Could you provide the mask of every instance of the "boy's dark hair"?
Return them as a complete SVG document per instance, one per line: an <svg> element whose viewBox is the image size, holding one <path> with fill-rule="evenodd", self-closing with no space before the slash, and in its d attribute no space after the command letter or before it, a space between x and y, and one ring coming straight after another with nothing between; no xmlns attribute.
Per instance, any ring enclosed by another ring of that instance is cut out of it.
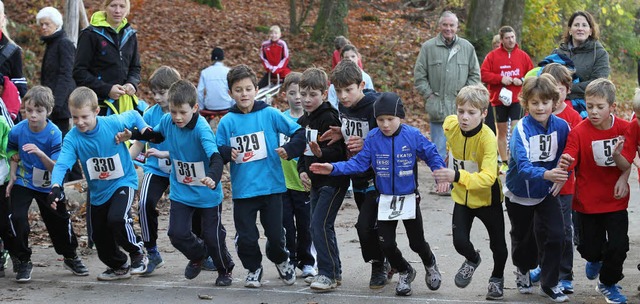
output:
<svg viewBox="0 0 640 304"><path fill-rule="evenodd" d="M179 72L175 69L171 67L167 66L161 66L153 72L149 79L149 85L152 91L159 90L168 90L172 84L181 79Z"/></svg>
<svg viewBox="0 0 640 304"><path fill-rule="evenodd" d="M560 95L555 78L548 74L542 74L538 77L533 76L525 78L519 98L523 108L527 111L528 103L531 99L536 98L540 100L552 100L554 111Z"/></svg>
<svg viewBox="0 0 640 304"><path fill-rule="evenodd" d="M216 47L212 50L211 55L211 61L213 62L220 61L224 60L224 52L222 48Z"/></svg>
<svg viewBox="0 0 640 304"><path fill-rule="evenodd" d="M340 54L342 59L344 57L344 53L348 51L352 51L359 55L360 55L357 48L355 46L351 44L347 44L342 48Z"/></svg>
<svg viewBox="0 0 640 304"><path fill-rule="evenodd" d="M586 86L585 93L585 99L588 99L590 97L597 97L605 99L611 106L616 100L616 88L614 84L609 80L605 78L599 78L594 80Z"/></svg>
<svg viewBox="0 0 640 304"><path fill-rule="evenodd" d="M350 60L341 60L334 69L331 73L331 77L330 79L335 88L344 88L350 85L355 84L359 85L363 82L362 74L361 70L357 64Z"/></svg>
<svg viewBox="0 0 640 304"><path fill-rule="evenodd" d="M288 90L289 86L293 84L297 84L299 85L303 74L299 72L290 72L285 78L280 90L281 93L285 92Z"/></svg>
<svg viewBox="0 0 640 304"><path fill-rule="evenodd" d="M39 85L37 85L28 90L23 99L23 103L29 103L35 107L44 107L48 113L51 112L55 104L55 99L51 89L47 87Z"/></svg>
<svg viewBox="0 0 640 304"><path fill-rule="evenodd" d="M174 83L171 86L168 93L169 93L168 99L171 105L176 106L181 106L184 104L188 104L192 108L196 105L197 101L197 91L195 86L190 82L186 80L179 80Z"/></svg>
<svg viewBox="0 0 640 304"><path fill-rule="evenodd" d="M99 107L98 103L98 99L96 93L88 87L81 86L76 88L70 95L68 104L71 107L78 109L85 107L89 107L93 112Z"/></svg>
<svg viewBox="0 0 640 304"><path fill-rule="evenodd" d="M542 68L542 73L547 73L554 77L556 81L564 86L569 90L572 86L573 81L572 80L572 72L566 67L558 63L550 63L546 65Z"/></svg>
<svg viewBox="0 0 640 304"><path fill-rule="evenodd" d="M503 36L507 33L511 32L515 33L515 30L510 26L502 26L499 30L499 34L501 39L505 37Z"/></svg>
<svg viewBox="0 0 640 304"><path fill-rule="evenodd" d="M350 44L350 41L345 37L341 35L336 37L334 41L334 45L335 49L339 51L345 46L348 44Z"/></svg>
<svg viewBox="0 0 640 304"><path fill-rule="evenodd" d="M240 64L230 69L227 75L228 86L229 90L232 90L233 85L237 82L243 79L248 78L250 79L254 86L257 86L257 78L255 72L248 66L244 64Z"/></svg>
<svg viewBox="0 0 640 304"><path fill-rule="evenodd" d="M310 68L304 71L301 78L299 85L300 89L309 88L315 90L319 90L324 93L328 88L328 78L326 74L322 69L313 67L315 68Z"/></svg>

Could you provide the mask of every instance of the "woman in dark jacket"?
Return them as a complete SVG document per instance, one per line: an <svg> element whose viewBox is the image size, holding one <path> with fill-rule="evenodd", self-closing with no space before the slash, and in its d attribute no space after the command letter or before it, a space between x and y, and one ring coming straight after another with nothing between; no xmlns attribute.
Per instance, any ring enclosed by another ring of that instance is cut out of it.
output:
<svg viewBox="0 0 640 304"><path fill-rule="evenodd" d="M72 73L75 55L75 47L62 28L63 23L62 16L58 10L52 7L45 7L38 12L36 20L40 28L41 40L46 44L46 48L44 56L42 60L41 75L40 81L41 85L49 87L53 93L55 101L55 105L49 118L65 135L70 129L70 119L71 117L68 106L68 100L69 96L76 86Z"/></svg>
<svg viewBox="0 0 640 304"><path fill-rule="evenodd" d="M101 108L100 115L104 115L108 112L104 101L109 99L114 101L115 108L118 109L117 101L121 96L126 95L134 96L140 81L140 64L136 31L131 27L126 18L130 8L130 0L105 0L103 4L103 11L99 11L93 14L91 18L90 26L82 31L78 40L78 47L73 72L73 76L78 86L86 86L90 88L97 94Z"/></svg>
<svg viewBox="0 0 640 304"><path fill-rule="evenodd" d="M555 49L553 53L563 54L570 58L575 64L575 74L579 78L579 82L573 84L571 91L566 98L571 100L578 99L584 99L585 89L590 82L598 78L607 78L610 72L609 57L608 53L599 41L599 28L592 15L585 11L577 11L569 18L568 27L564 35L563 40L559 48Z"/></svg>

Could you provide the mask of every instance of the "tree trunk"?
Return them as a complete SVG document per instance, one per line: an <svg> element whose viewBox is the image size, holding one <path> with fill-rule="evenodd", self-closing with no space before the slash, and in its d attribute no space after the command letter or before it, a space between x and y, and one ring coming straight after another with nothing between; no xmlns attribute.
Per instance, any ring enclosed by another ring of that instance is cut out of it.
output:
<svg viewBox="0 0 640 304"><path fill-rule="evenodd" d="M348 36L348 27L345 21L345 19L348 14L348 0L322 0L318 17L311 36L311 39L316 42L324 44L331 44L336 36L342 35L344 36Z"/></svg>
<svg viewBox="0 0 640 304"><path fill-rule="evenodd" d="M299 33L299 29L297 25L298 21L297 20L297 8L296 1L298 0L289 0L289 6L290 32L295 35Z"/></svg>
<svg viewBox="0 0 640 304"><path fill-rule="evenodd" d="M480 61L482 61L488 52L492 50L491 43L493 36L496 35L501 23L505 0L471 0L466 28L466 37L474 46L477 54Z"/></svg>
<svg viewBox="0 0 640 304"><path fill-rule="evenodd" d="M522 41L522 36L521 38L524 15L525 5L525 0L510 0L505 2L503 9L502 25L507 25L513 27L516 33L516 38L519 43Z"/></svg>
<svg viewBox="0 0 640 304"><path fill-rule="evenodd" d="M64 29L68 36L75 45L77 42L80 30L86 28L89 24L85 9L84 4L82 0L66 0L64 12Z"/></svg>

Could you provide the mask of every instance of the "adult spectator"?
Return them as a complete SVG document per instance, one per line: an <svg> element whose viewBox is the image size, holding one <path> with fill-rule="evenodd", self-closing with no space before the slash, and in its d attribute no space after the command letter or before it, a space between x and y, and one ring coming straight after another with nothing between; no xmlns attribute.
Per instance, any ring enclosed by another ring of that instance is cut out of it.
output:
<svg viewBox="0 0 640 304"><path fill-rule="evenodd" d="M100 108L100 115L106 115L109 109L116 113L133 108L131 104L132 99L125 98L120 102L119 97L134 96L140 81L140 73L141 69L138 48L138 43L135 30L131 27L126 18L130 10L130 0L104 0L101 11L95 12L91 18L90 25L82 31L78 39L78 45L73 72L73 76L78 86L86 86L92 89L98 96Z"/></svg>
<svg viewBox="0 0 640 304"><path fill-rule="evenodd" d="M1 25L0 34L0 73L8 77L17 88L21 98L27 93L27 83L26 79L23 75L22 66L23 65L22 58L22 49L14 43L10 38L6 29L6 16L3 2L0 0L0 27Z"/></svg>
<svg viewBox="0 0 640 304"><path fill-rule="evenodd" d="M516 37L514 29L509 26L502 26L499 31L501 46L489 52L482 64L481 69L481 80L486 84L490 94L490 101L494 111L497 128L498 144L498 150L502 162L501 171L506 172L508 159L507 148L508 119L511 119L511 129L515 125L522 116L522 109L518 100L518 96L521 90L525 74L534 67L531 58L527 53L520 49L516 41Z"/></svg>
<svg viewBox="0 0 640 304"><path fill-rule="evenodd" d="M587 85L592 81L598 78L606 78L610 75L609 55L602 45L599 41L599 28L592 15L585 11L577 11L569 17L568 27L564 34L563 39L559 47L554 50L553 53L564 54L572 60L575 66L575 73L579 80L579 82L573 84L571 91L566 98L572 100L577 111L581 112L582 109L576 108L576 99L584 101L584 95Z"/></svg>
<svg viewBox="0 0 640 304"><path fill-rule="evenodd" d="M227 79L227 75L230 69L223 63L224 57L224 50L216 46L211 53L211 57L212 65L202 70L197 88L198 98L198 104L200 113L209 121L210 125L215 133L217 123L221 117L225 115L228 111L236 103L229 94L229 89Z"/></svg>
<svg viewBox="0 0 640 304"><path fill-rule="evenodd" d="M435 144L441 157L446 158L446 141L442 125L446 116L456 113L455 99L458 92L464 86L476 84L480 84L480 69L474 46L466 40L456 35L458 28L458 17L450 11L444 11L438 20L439 34L435 37L422 44L414 69L414 86L424 99L425 103L425 108L429 118L431 134L431 139Z"/></svg>

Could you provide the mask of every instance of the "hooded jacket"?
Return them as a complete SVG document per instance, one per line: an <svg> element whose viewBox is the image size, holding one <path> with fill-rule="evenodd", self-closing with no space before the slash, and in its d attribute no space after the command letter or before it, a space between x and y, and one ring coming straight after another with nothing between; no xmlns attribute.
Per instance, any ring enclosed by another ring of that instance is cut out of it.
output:
<svg viewBox="0 0 640 304"><path fill-rule="evenodd" d="M75 56L75 47L73 43L67 36L66 32L62 29L52 34L41 38L46 45L45 53L42 60L41 75L40 81L42 85L49 87L53 92L55 104L49 119L56 120L67 119L71 117L68 106L68 99L71 93L76 87L72 74Z"/></svg>
<svg viewBox="0 0 640 304"><path fill-rule="evenodd" d="M573 83L570 94L568 94L567 99L584 99L584 95L587 85L592 81L598 78L606 78L610 75L609 55L600 42L590 38L579 46L573 47L565 43L562 44L551 53L556 54L562 54L570 58L575 65L575 73L581 82Z"/></svg>
<svg viewBox="0 0 640 304"><path fill-rule="evenodd" d="M125 18L115 31L106 20L106 13L101 10L92 15L90 25L81 32L78 41L78 45L73 72L73 76L78 86L86 86L95 91L101 104L108 96L113 84L123 85L128 82L137 87L140 82L140 73L141 69L136 32L130 25Z"/></svg>
<svg viewBox="0 0 640 304"><path fill-rule="evenodd" d="M26 94L27 90L27 83L26 79L23 75L22 49L16 45L16 49L0 66L0 72L3 75L8 76L15 85L19 91L20 96L22 97ZM5 47L10 44L15 44L7 38L7 36L0 31L0 51L4 50Z"/></svg>

